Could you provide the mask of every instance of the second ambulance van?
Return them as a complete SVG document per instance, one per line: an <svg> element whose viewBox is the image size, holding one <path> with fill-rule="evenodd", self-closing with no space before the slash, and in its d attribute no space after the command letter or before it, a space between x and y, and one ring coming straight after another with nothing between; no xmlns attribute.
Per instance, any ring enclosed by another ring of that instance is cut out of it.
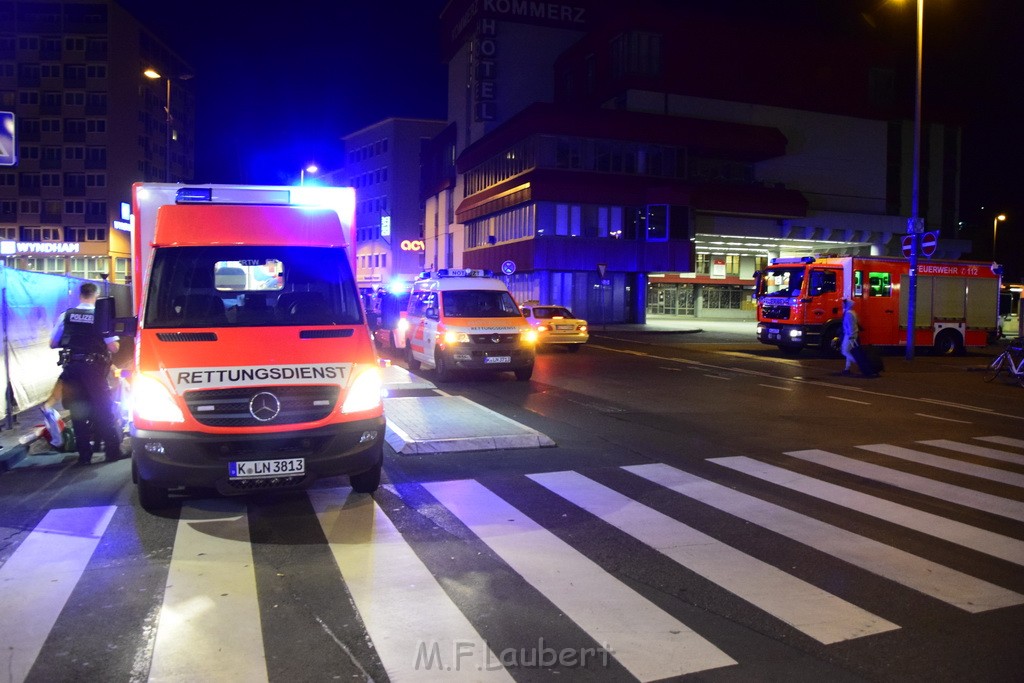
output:
<svg viewBox="0 0 1024 683"><path fill-rule="evenodd" d="M504 283L486 270L443 269L423 274L412 285L406 321L406 358L410 370L415 372L423 365L434 369L436 379L441 382L450 379L453 371L462 369L512 371L518 381L528 381L532 375L535 357L536 332L530 327Z"/></svg>

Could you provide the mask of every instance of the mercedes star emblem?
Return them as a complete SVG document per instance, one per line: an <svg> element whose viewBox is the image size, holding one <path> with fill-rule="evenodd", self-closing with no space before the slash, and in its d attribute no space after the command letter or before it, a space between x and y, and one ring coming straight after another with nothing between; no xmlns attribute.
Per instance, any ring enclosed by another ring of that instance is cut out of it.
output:
<svg viewBox="0 0 1024 683"><path fill-rule="evenodd" d="M268 392L260 392L253 396L249 404L249 410L253 417L258 421L263 422L267 422L277 417L280 411L281 407L279 399L273 394Z"/></svg>

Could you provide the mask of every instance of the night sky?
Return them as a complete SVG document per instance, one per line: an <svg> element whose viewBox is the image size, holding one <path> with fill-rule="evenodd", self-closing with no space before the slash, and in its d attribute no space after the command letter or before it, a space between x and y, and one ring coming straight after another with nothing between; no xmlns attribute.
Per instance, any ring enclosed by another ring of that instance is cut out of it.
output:
<svg viewBox="0 0 1024 683"><path fill-rule="evenodd" d="M294 183L305 164L315 162L325 171L341 167L341 137L390 116L446 119L446 70L439 57L438 18L446 0L380 0L358 3L347 0L291 0L270 10L256 3L230 0L121 0L121 4L146 24L194 68L197 99L197 182ZM925 0L922 110L925 121L938 110L965 122L961 216L976 246L971 258L991 259L992 216L1005 212L1010 220L1000 224L998 258L1019 282L1024 276L1024 180L1020 160L1024 154L1024 89L1019 28L1024 25L1024 3L1019 0ZM810 28L854 35L874 34L899 46L912 61L916 50L916 7L912 0L660 0L664 2L805 24Z"/></svg>

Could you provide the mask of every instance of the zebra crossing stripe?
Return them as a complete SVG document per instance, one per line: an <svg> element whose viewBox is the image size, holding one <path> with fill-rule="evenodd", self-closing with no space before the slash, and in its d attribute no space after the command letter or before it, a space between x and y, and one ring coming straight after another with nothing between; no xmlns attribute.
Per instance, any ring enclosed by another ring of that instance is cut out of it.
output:
<svg viewBox="0 0 1024 683"><path fill-rule="evenodd" d="M995 557L1020 565L1024 565L1024 542L883 499L812 478L792 471L743 456L709 459L713 463L777 485L810 496L980 552Z"/></svg>
<svg viewBox="0 0 1024 683"><path fill-rule="evenodd" d="M243 503L228 499L182 504L153 651L149 681L215 680L219 683L233 681L248 683L268 680L248 520Z"/></svg>
<svg viewBox="0 0 1024 683"><path fill-rule="evenodd" d="M790 451L785 454L803 460L848 473L889 484L908 490L1019 521L1024 521L1024 503L907 473L817 449Z"/></svg>
<svg viewBox="0 0 1024 683"><path fill-rule="evenodd" d="M986 447L952 441L952 440L939 439L937 440L927 440L917 442L924 445L936 447L959 452L1012 463L1020 465L1024 465L1024 456Z"/></svg>
<svg viewBox="0 0 1024 683"><path fill-rule="evenodd" d="M1024 440L998 436L991 436L987 437L974 437L979 440L1006 446L1021 448L1024 448Z"/></svg>
<svg viewBox="0 0 1024 683"><path fill-rule="evenodd" d="M1022 595L846 530L692 475L664 464L628 466L623 469L698 501L765 528L969 612L975 613L1024 603Z"/></svg>
<svg viewBox="0 0 1024 683"><path fill-rule="evenodd" d="M115 511L115 506L51 509L0 568L0 650L3 654L3 679L11 681L24 681L57 619L90 560Z"/></svg>
<svg viewBox="0 0 1024 683"><path fill-rule="evenodd" d="M312 489L308 493L343 578L390 680L433 680L512 681L511 677L474 627L452 601L377 503L368 496L362 496L347 504L349 489Z"/></svg>
<svg viewBox="0 0 1024 683"><path fill-rule="evenodd" d="M1024 488L1024 475L944 457L910 449L886 444L859 445L858 448L909 461L988 480L1004 483ZM933 446L935 442L922 442Z"/></svg>
<svg viewBox="0 0 1024 683"><path fill-rule="evenodd" d="M622 665L641 681L651 681L736 664L734 660L688 627L623 584L576 550L476 481L464 480L423 484L427 491L464 523L500 557L603 647L607 648Z"/></svg>
<svg viewBox="0 0 1024 683"><path fill-rule="evenodd" d="M828 644L898 629L896 625L782 571L575 472L556 472L528 476L547 488L662 553L668 557L820 642Z"/></svg>

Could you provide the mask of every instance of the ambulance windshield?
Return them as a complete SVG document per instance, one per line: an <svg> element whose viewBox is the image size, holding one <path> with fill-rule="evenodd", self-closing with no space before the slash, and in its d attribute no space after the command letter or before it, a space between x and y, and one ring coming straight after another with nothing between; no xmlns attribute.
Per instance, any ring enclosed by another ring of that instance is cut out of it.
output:
<svg viewBox="0 0 1024 683"><path fill-rule="evenodd" d="M144 315L145 326L153 328L205 328L279 326L353 325L364 322L357 291L345 253L337 249L288 246L204 246L159 248L155 251Z"/></svg>
<svg viewBox="0 0 1024 683"><path fill-rule="evenodd" d="M764 272L761 282L759 295L792 297L800 295L805 271L803 267L795 267L789 268L773 267Z"/></svg>
<svg viewBox="0 0 1024 683"><path fill-rule="evenodd" d="M521 317L521 313L508 291L494 290L453 290L442 293L442 302L443 312L446 317L459 318L487 318Z"/></svg>

